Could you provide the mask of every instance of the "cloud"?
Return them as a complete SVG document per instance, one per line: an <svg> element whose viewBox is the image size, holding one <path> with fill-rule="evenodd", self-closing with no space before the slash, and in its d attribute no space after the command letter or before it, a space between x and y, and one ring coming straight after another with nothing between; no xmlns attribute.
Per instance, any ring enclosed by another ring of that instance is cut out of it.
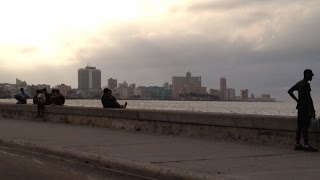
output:
<svg viewBox="0 0 320 180"><path fill-rule="evenodd" d="M80 33L75 36L63 40L63 46L57 48L63 52L55 57L62 62L67 62L56 66L47 64L33 65L41 68L38 72L22 71L18 73L20 79L25 79L31 82L49 82L55 84L63 82L77 88L77 69L85 66L89 63L102 70L102 84L107 85L107 79L111 77L116 78L120 81L126 81L140 85L160 85L167 81L171 82L171 76L184 76L187 71L191 71L193 75L202 76L203 86L219 89L219 77L226 76L229 86L238 90L247 88L256 94L272 92L274 96L282 98L287 97L286 91L292 84L301 79L303 70L310 67L316 71L320 66L320 39L318 35L320 12L320 1L265 1L233 0L231 1L185 1L185 3L170 4L161 15L139 18L128 21L120 21L111 25L100 26L94 31L90 33ZM315 90L320 89L320 80L316 78L312 83L315 93L320 95ZM19 51L30 54L37 49L27 48ZM65 38L73 32L63 32Z"/></svg>

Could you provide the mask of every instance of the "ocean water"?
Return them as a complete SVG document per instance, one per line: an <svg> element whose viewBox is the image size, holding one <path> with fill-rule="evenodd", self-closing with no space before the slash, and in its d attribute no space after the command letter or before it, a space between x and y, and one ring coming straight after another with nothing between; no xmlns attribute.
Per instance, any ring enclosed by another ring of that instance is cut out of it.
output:
<svg viewBox="0 0 320 180"><path fill-rule="evenodd" d="M271 115L294 116L296 115L295 103L281 102L237 102L215 101L166 101L144 100L127 100L128 104L127 109L143 109L166 110L175 110L203 112L214 112L229 113L252 114ZM102 107L100 100L71 100L67 99L65 105L68 106L98 107ZM0 102L5 103L14 103L17 101L13 99L0 99ZM122 104L126 101L119 100L120 104ZM316 107L316 111L320 113L320 109ZM32 99L27 102L32 104Z"/></svg>

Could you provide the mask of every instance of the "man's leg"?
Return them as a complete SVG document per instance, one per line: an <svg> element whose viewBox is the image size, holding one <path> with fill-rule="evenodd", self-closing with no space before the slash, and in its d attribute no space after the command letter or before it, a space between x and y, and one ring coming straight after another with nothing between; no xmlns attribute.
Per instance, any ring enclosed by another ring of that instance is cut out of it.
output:
<svg viewBox="0 0 320 180"><path fill-rule="evenodd" d="M303 128L303 135L304 141L304 145L307 146L309 145L308 138L308 127L304 127L306 128Z"/></svg>
<svg viewBox="0 0 320 180"><path fill-rule="evenodd" d="M313 152L317 152L317 149L316 149L309 145L308 134L308 130L310 126L311 118L309 117L307 117L304 122L303 132L304 144L305 144L304 147L304 151Z"/></svg>
<svg viewBox="0 0 320 180"><path fill-rule="evenodd" d="M297 124L296 139L296 144L294 149L297 150L303 150L303 146L300 143L301 136L303 129L303 115L301 111L298 111Z"/></svg>

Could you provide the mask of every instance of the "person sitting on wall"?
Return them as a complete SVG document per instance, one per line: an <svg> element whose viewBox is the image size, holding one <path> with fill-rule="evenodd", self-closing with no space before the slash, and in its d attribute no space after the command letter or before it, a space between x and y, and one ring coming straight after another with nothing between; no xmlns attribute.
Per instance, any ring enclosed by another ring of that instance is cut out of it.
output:
<svg viewBox="0 0 320 180"><path fill-rule="evenodd" d="M112 90L111 90L107 88L105 88L104 91L103 95L101 99L102 104L104 108L126 108L127 104L127 103L126 101L124 105L120 105L117 101L117 100L112 94Z"/></svg>
<svg viewBox="0 0 320 180"><path fill-rule="evenodd" d="M44 117L44 111L46 99L45 92L46 94L46 90L45 88L40 91L39 92L37 96L38 100L37 101L37 109L38 111L37 110L38 113L36 117L36 118L39 117Z"/></svg>
<svg viewBox="0 0 320 180"><path fill-rule="evenodd" d="M27 99L29 98L28 94L25 93L23 88L21 88L19 93L15 95L15 99L18 101L17 104L27 104Z"/></svg>
<svg viewBox="0 0 320 180"><path fill-rule="evenodd" d="M33 98L33 104L36 105L38 104L38 94L42 91L38 89L37 88L36 93Z"/></svg>
<svg viewBox="0 0 320 180"><path fill-rule="evenodd" d="M51 100L51 105L60 105L58 106L64 105L65 101L65 99L63 95L61 94L60 93L59 89L55 89L57 90L53 90L53 95L52 93L51 98L50 102Z"/></svg>
<svg viewBox="0 0 320 180"><path fill-rule="evenodd" d="M45 105L50 105L51 99L51 95L53 95L48 93L46 88L45 88L41 90L43 91L42 92L45 96ZM52 94L54 91L55 90L52 90Z"/></svg>

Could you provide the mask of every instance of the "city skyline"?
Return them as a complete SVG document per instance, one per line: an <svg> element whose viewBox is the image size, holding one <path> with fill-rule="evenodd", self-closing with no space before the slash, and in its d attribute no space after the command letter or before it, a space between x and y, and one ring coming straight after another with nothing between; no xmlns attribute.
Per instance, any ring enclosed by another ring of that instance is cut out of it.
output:
<svg viewBox="0 0 320 180"><path fill-rule="evenodd" d="M138 85L134 82L120 81L119 82L117 78L111 77L107 80L107 84L101 84L101 70L95 67L88 65L84 68L78 68L78 83L75 87L69 86L69 84L62 83L53 85L42 82L37 84L31 84L16 78L17 88L21 86L22 87L31 86L32 91L33 90L45 88L47 89L54 88L58 89L62 88L63 94L67 94L67 91L71 91L75 93L74 89L75 90L85 91L98 90L97 92L106 87L112 86L111 89L116 88L123 86L129 87L133 85L135 90L136 87L160 87L173 86L172 93L171 97L175 98L179 96L179 94L188 94L192 93L199 94L205 94L218 96L221 100L249 100L249 89L240 89L230 88L233 86L227 85L227 79L224 77L220 77L220 87L209 88L206 86L202 86L201 76L192 76L190 71L186 72L186 76L172 76L171 80L171 84L169 84L170 81L163 82L161 85L156 84L142 85L138 84ZM250 93L254 100L255 95L264 100L272 98L274 100L276 99L273 95L265 91L256 93L250 92ZM243 99L243 91L247 91L247 96ZM0 84L4 84L9 82L0 82ZM267 96L270 98L262 98ZM221 91L223 89L224 93Z"/></svg>
<svg viewBox="0 0 320 180"><path fill-rule="evenodd" d="M101 86L101 70L96 67L87 65L85 68L78 68L78 88L73 88L67 84L60 84L52 86L46 83L35 85L37 84L29 84L25 81L16 78L16 84L9 84L0 82L2 92L6 92L0 96L9 97L7 93L14 94L21 88L25 88L28 93L33 95L37 89L45 88L49 90L53 88L60 90L63 95L70 98L95 98L99 97L101 93L101 89L107 87L114 91L115 96L122 99L140 99L181 100L204 100L241 101L276 101L276 99L269 93L264 92L259 94L261 96L256 96L252 92L249 98L249 89L240 89L238 96L237 90L228 85L225 77L220 77L220 89L209 89L205 86L202 86L201 76L192 76L192 72L188 71L185 76L172 76L171 84L168 82L163 82L161 86L155 85L150 85L146 86L142 85L138 85L135 83L125 81L117 83L119 80L109 77L107 85Z"/></svg>
<svg viewBox="0 0 320 180"><path fill-rule="evenodd" d="M320 66L319 55L320 40L317 34L320 2L315 0L301 1L263 1L233 0L229 1L213 0L193 1L189 0L181 1L176 0L150 1L145 0L131 1L120 0L115 2L94 0L90 1L77 1L71 0L67 2L58 1L49 5L41 1L33 0L26 2L12 0L2 4L0 8L0 18L3 23L0 32L0 81L13 83L16 78L22 79L31 84L36 84L44 82L53 85L64 83L76 88L77 82L77 69L90 63L102 70L102 84L106 86L108 78L115 77L120 81L124 80L138 84L145 85L151 84L160 86L164 82L169 81L172 75L181 75L188 71L194 72L196 76L202 76L202 84L210 89L219 87L219 77L226 77L234 89L242 89L247 88L256 95L265 92L271 93L278 100L290 100L287 91L292 84L302 79L304 69L309 68L314 69L315 77L311 83L312 93L316 102L320 94L320 80L317 70Z"/></svg>

